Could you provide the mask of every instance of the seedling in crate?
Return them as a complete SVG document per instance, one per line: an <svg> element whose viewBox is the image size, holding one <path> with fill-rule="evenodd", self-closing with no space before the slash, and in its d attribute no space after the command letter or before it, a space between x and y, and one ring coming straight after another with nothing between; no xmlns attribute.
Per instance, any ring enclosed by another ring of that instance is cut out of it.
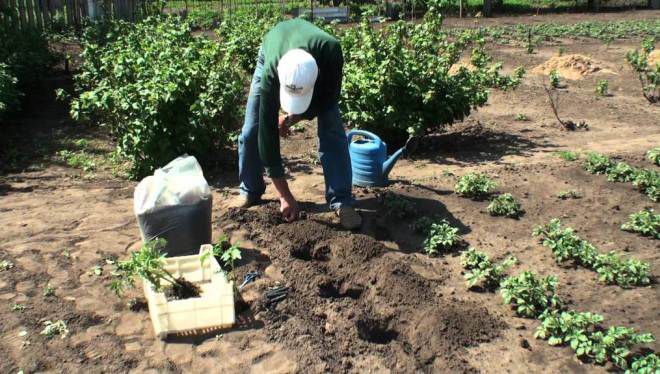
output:
<svg viewBox="0 0 660 374"><path fill-rule="evenodd" d="M559 308L561 304L559 297L555 294L558 281L555 276L549 276L544 278L540 278L534 273L529 271L525 271L517 276L508 277L501 282L501 291L505 305L510 303L520 317L536 318L547 310L554 310Z"/></svg>
<svg viewBox="0 0 660 374"><path fill-rule="evenodd" d="M48 338L52 338L58 334L62 340L68 335L69 331L66 324L63 320L59 320L55 322L48 320L44 322L45 328L39 334L44 335Z"/></svg>
<svg viewBox="0 0 660 374"><path fill-rule="evenodd" d="M202 264L212 255L215 257L220 259L224 269L228 274L228 279L236 281L234 271L236 261L241 259L241 254L239 246L239 243L231 244L227 236L223 233L220 237L217 243L213 245L212 252L206 252L200 256L200 260Z"/></svg>
<svg viewBox="0 0 660 374"><path fill-rule="evenodd" d="M423 244L425 252L430 256L437 255L441 251L446 251L457 245L462 239L458 233L459 229L450 225L448 221L444 220L436 223L432 223L428 230L427 236Z"/></svg>
<svg viewBox="0 0 660 374"><path fill-rule="evenodd" d="M486 176L478 173L468 173L459 179L458 183L455 186L455 192L464 197L479 199L483 198L489 194L497 185L496 183Z"/></svg>
<svg viewBox="0 0 660 374"><path fill-rule="evenodd" d="M653 209L647 209L634 213L629 216L628 221L621 225L621 229L625 231L633 232L652 237L656 239L660 239L660 214L655 214Z"/></svg>
<svg viewBox="0 0 660 374"><path fill-rule="evenodd" d="M501 281L504 279L506 270L516 263L517 259L513 256L509 256L499 263L493 263L486 254L473 248L470 248L461 255L461 262L464 268L468 270L463 277L467 280L468 288L474 287L481 282L484 287L491 289L499 287Z"/></svg>
<svg viewBox="0 0 660 374"><path fill-rule="evenodd" d="M138 276L147 281L156 292L162 292L173 299L184 299L194 297L199 297L201 288L182 277L176 278L164 268L165 262L165 254L160 251L167 242L163 239L154 239L143 244L139 251L132 252L130 260L117 262L114 274L117 278L111 283L110 287L118 296L122 296L126 288L133 288L135 277Z"/></svg>
<svg viewBox="0 0 660 374"><path fill-rule="evenodd" d="M496 216L503 216L513 218L517 218L524 212L522 208L520 203L509 193L504 193L494 198L488 206L487 210L491 215Z"/></svg>

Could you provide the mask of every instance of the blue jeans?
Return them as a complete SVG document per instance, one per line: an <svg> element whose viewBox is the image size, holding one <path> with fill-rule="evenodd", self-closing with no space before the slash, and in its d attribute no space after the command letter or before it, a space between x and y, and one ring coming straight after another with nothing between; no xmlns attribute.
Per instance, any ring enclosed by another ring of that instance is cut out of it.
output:
<svg viewBox="0 0 660 374"><path fill-rule="evenodd" d="M347 140L337 102L327 110L317 115L319 147L318 151L324 174L326 200L332 210L338 209L342 204L352 205L354 200L352 194L352 172ZM258 153L258 141L260 85L264 60L263 51L260 50L248 97L244 124L238 141L240 193L254 199L260 198L265 191L265 185L263 177L264 169Z"/></svg>

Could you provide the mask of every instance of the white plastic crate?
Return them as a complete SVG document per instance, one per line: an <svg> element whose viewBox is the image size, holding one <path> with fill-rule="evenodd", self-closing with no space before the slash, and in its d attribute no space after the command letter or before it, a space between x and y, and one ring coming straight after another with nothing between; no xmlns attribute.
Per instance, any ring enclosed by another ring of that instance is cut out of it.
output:
<svg viewBox="0 0 660 374"><path fill-rule="evenodd" d="M193 334L223 328L231 327L235 321L233 282L228 282L217 261L211 254L202 266L200 259L202 253L213 250L211 245L205 244L200 247L200 253L196 255L166 258L165 269L177 277L183 276L187 280L198 285L202 291L200 297L168 301L163 293L154 291L149 282L143 281L144 292L148 303L150 316L152 321L155 333L160 339L164 339L170 334Z"/></svg>

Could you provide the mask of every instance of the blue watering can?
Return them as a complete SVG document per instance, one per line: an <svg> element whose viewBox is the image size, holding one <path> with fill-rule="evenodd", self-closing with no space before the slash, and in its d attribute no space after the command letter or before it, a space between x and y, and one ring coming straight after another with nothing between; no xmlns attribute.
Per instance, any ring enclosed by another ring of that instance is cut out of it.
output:
<svg viewBox="0 0 660 374"><path fill-rule="evenodd" d="M385 186L388 182L388 175L398 159L406 149L405 146L398 150L387 159L387 145L376 135L370 132L362 130L352 130L347 134L352 170L352 183L357 186L368 187ZM353 137L357 135L363 138L353 141Z"/></svg>

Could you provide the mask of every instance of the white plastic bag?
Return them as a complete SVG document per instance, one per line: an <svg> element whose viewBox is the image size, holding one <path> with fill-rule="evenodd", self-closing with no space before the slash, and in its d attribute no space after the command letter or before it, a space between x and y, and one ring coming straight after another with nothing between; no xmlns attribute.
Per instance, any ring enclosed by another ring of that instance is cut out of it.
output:
<svg viewBox="0 0 660 374"><path fill-rule="evenodd" d="M177 205L191 205L203 200L208 199L211 194L209 186L203 175L201 167L194 156L185 155L175 159L164 167L156 170L153 176L146 177L137 186L134 193L134 214L138 215L156 208Z"/></svg>

